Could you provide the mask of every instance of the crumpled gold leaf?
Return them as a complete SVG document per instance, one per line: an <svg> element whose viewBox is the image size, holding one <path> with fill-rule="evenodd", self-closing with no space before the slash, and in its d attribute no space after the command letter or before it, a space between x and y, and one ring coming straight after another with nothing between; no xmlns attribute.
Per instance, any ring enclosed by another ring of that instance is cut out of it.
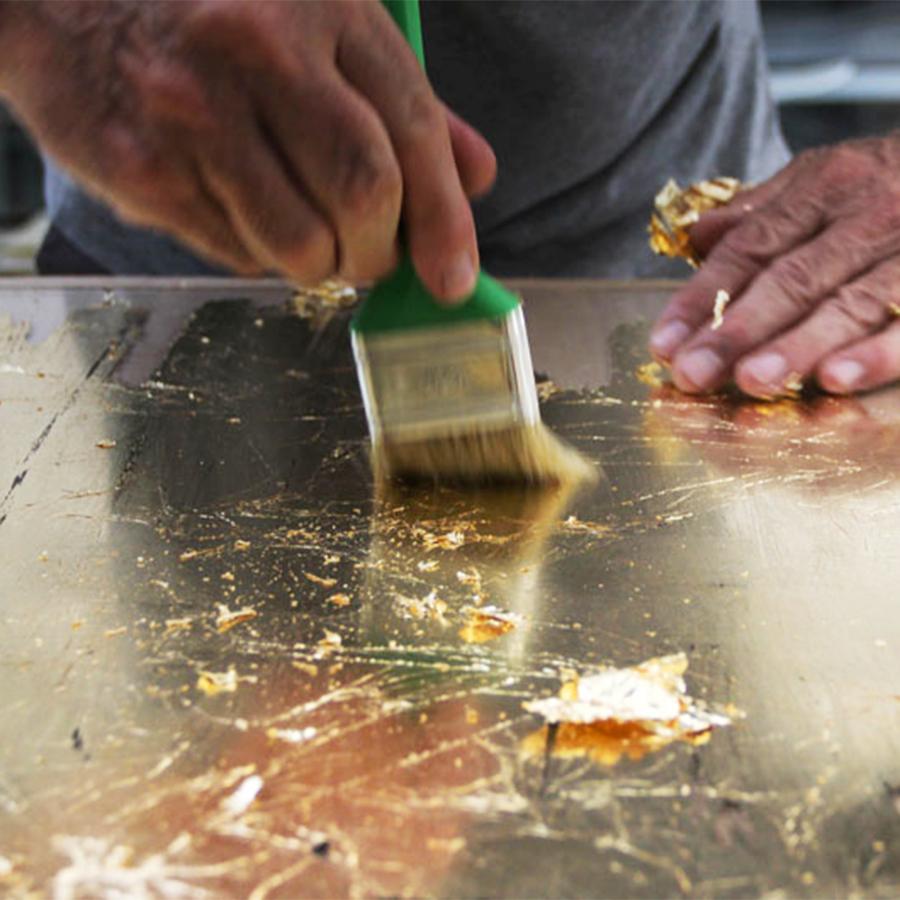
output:
<svg viewBox="0 0 900 900"><path fill-rule="evenodd" d="M655 210L648 226L650 248L656 253L674 258L683 258L694 268L699 267L701 260L691 243L688 228L697 221L702 213L729 203L744 187L739 180L728 177L718 177L696 183L682 189L674 179L670 179L657 194L654 201Z"/></svg>

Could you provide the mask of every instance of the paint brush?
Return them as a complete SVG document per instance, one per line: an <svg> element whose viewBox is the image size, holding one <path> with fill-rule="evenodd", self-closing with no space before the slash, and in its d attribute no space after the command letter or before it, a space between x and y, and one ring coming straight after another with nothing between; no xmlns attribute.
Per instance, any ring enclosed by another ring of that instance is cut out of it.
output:
<svg viewBox="0 0 900 900"><path fill-rule="evenodd" d="M370 290L351 323L353 349L373 447L373 465L377 477L466 482L555 482L581 480L595 475L593 468L574 450L565 445L542 424L521 300L484 272L480 272L473 293L461 304L450 308L435 301L421 282L405 250L397 270ZM424 67L422 36L417 0L384 0L386 5Z"/></svg>

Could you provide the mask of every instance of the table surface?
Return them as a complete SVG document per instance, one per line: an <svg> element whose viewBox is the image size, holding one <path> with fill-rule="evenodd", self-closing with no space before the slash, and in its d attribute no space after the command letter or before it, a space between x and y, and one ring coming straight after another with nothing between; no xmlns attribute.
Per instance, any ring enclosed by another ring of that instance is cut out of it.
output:
<svg viewBox="0 0 900 900"><path fill-rule="evenodd" d="M57 897L332 896L897 896L900 885L900 394L894 389L848 401L813 395L776 404L680 396L644 370L647 326L672 286L662 283L522 282L536 370L549 378L544 420L603 469L599 485L571 496L558 491L374 490L368 470L364 421L348 346L345 313L292 306L288 287L274 282L33 281L0 284L0 889L53 891ZM700 747L681 742L605 765L589 747L541 741L541 722L522 703L556 694L567 675L678 652L688 654L687 687L694 698L743 712ZM486 602L522 617L520 626L487 643L470 643L461 627L477 589Z"/></svg>

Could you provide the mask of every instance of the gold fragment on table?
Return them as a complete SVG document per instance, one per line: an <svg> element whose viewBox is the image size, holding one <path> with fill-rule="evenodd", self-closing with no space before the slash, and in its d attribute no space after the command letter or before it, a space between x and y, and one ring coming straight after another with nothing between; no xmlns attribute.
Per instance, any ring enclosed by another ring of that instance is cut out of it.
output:
<svg viewBox="0 0 900 900"><path fill-rule="evenodd" d="M218 633L225 633L241 623L248 621L257 617L258 611L250 607L244 607L237 610L231 610L224 604L217 604L218 614L216 620L216 629Z"/></svg>
<svg viewBox="0 0 900 900"><path fill-rule="evenodd" d="M353 306L358 301L358 294L354 287L337 279L328 279L313 287L298 288L289 302L290 311L303 319L322 320L327 321L336 311Z"/></svg>
<svg viewBox="0 0 900 900"><path fill-rule="evenodd" d="M586 676L575 676L563 683L559 696L526 702L524 708L543 717L548 725L556 728L553 753L563 756L585 756L605 765L615 764L623 755L636 760L675 741L704 743L713 729L731 724L731 718L723 712L712 711L688 695L683 677L689 663L684 652L647 660L639 665L623 668L606 667ZM525 738L523 748L528 754L542 752L550 735L546 727Z"/></svg>
<svg viewBox="0 0 900 900"><path fill-rule="evenodd" d="M467 643L474 644L486 643L503 636L519 627L523 620L522 615L502 610L494 606L484 607L469 607L463 610L465 617L464 622L458 633L460 638Z"/></svg>

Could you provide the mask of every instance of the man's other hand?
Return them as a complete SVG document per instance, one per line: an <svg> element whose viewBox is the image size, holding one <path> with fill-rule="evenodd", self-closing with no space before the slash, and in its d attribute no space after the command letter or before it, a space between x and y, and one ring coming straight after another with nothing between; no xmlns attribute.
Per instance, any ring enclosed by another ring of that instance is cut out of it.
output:
<svg viewBox="0 0 900 900"><path fill-rule="evenodd" d="M900 136L850 142L802 154L770 181L738 195L727 207L704 214L691 230L691 239L705 260L700 270L671 300L651 334L651 350L657 358L670 363L676 386L690 393L710 392L733 379L743 392L758 397L773 397L789 392L801 380L813 377L825 391L842 394L871 389L900 377ZM714 297L720 288L731 295L720 329L710 328Z"/></svg>

